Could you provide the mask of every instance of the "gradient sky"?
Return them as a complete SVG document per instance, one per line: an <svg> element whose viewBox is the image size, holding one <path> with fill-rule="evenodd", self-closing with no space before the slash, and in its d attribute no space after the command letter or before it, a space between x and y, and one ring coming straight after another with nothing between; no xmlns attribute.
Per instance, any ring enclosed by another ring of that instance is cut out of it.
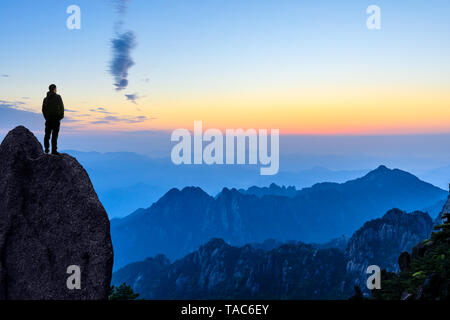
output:
<svg viewBox="0 0 450 320"><path fill-rule="evenodd" d="M115 91L113 78L108 71L111 58L111 41L118 16L115 0L43 0L1 0L0 5L0 100L13 107L39 112L48 84L56 83L68 110L66 126L76 131L91 130L169 130L181 127L192 128L194 120L203 120L204 127L225 128L279 128L281 133L316 134L359 134L450 133L450 2L445 0L418 1L332 0L313 1L261 0L172 0L164 1L128 0L122 29L134 31L138 46L130 53L136 65L129 69L129 86L123 91ZM373 4L381 6L382 28L375 31L366 29L366 8ZM76 3L81 9L81 30L67 30L66 25L66 7ZM125 94L138 94L136 105L125 98Z"/></svg>

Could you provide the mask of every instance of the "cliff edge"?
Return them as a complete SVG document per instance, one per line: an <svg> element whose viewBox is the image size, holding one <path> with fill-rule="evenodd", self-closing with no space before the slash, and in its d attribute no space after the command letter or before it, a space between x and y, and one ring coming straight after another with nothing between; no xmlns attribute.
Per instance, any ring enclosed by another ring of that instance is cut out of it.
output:
<svg viewBox="0 0 450 320"><path fill-rule="evenodd" d="M76 159L66 154L60 156L46 155L36 137L26 127L20 126L9 132L0 146L0 299L24 300L37 299L106 299L109 292L113 261L113 251L110 235L109 218L98 198L87 173ZM71 288L66 284L72 275L70 265L80 269L80 288Z"/></svg>

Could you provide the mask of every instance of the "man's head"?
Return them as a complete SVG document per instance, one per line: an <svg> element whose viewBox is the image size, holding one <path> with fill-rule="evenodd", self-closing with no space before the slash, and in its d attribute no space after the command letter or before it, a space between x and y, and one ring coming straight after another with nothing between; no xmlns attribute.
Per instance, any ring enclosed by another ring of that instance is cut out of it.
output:
<svg viewBox="0 0 450 320"><path fill-rule="evenodd" d="M49 87L49 91L51 92L55 92L56 93L57 92L57 88L55 84L51 84Z"/></svg>

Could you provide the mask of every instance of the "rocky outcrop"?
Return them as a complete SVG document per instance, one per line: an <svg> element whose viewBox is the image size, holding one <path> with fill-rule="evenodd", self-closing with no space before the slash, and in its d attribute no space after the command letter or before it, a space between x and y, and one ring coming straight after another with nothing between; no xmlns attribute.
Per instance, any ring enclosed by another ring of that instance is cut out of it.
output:
<svg viewBox="0 0 450 320"><path fill-rule="evenodd" d="M372 291L373 298L381 300L450 300L450 215L444 206L442 214L442 223L434 228L435 232L432 233L430 239L421 242L414 246L411 253L403 252L399 258L399 263L401 272L398 274L382 271L381 275L382 289Z"/></svg>
<svg viewBox="0 0 450 320"><path fill-rule="evenodd" d="M346 251L346 256L348 260L347 267L348 274L355 274L355 285L360 286L362 290L366 290L365 280L367 279L366 269L370 265L377 265L382 269L392 272L399 272L398 258L401 253L405 251L409 251L419 242L429 237L432 230L433 223L428 214L418 211L411 213L407 213L397 209L392 209L385 214L382 218L369 221L362 226L359 230L354 233L349 242ZM402 261L402 268L407 258L403 256Z"/></svg>
<svg viewBox="0 0 450 320"><path fill-rule="evenodd" d="M444 223L444 215L450 213L450 195L449 195L447 200L442 209L442 210L436 220L436 225ZM450 189L450 186L449 187Z"/></svg>
<svg viewBox="0 0 450 320"><path fill-rule="evenodd" d="M108 295L113 262L113 251L110 236L108 217L94 190L90 180L86 172L76 159L66 154L60 156L44 155L41 145L33 134L26 128L20 126L8 133L0 147L0 299L106 299ZM81 289L69 289L67 285L69 266L79 266L81 273Z"/></svg>

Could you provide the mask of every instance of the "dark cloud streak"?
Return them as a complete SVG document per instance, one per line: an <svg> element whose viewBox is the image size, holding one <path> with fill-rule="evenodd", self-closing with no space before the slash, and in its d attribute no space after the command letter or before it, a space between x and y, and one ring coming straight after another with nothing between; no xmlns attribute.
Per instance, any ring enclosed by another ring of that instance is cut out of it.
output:
<svg viewBox="0 0 450 320"><path fill-rule="evenodd" d="M114 85L116 90L119 91L125 89L128 85L128 70L135 64L131 56L131 51L137 46L136 37L133 31L121 31L123 23L123 19L126 13L129 0L113 0L119 15L118 19L115 22L115 37L111 40L112 58L109 68L109 72L114 78Z"/></svg>
<svg viewBox="0 0 450 320"><path fill-rule="evenodd" d="M128 31L121 34L117 34L116 38L111 40L112 46L112 52L113 58L110 65L110 74L114 77L115 81L114 85L115 85L117 91L125 89L128 85L128 70L135 64L131 56L131 51L136 45L135 36L132 31Z"/></svg>

